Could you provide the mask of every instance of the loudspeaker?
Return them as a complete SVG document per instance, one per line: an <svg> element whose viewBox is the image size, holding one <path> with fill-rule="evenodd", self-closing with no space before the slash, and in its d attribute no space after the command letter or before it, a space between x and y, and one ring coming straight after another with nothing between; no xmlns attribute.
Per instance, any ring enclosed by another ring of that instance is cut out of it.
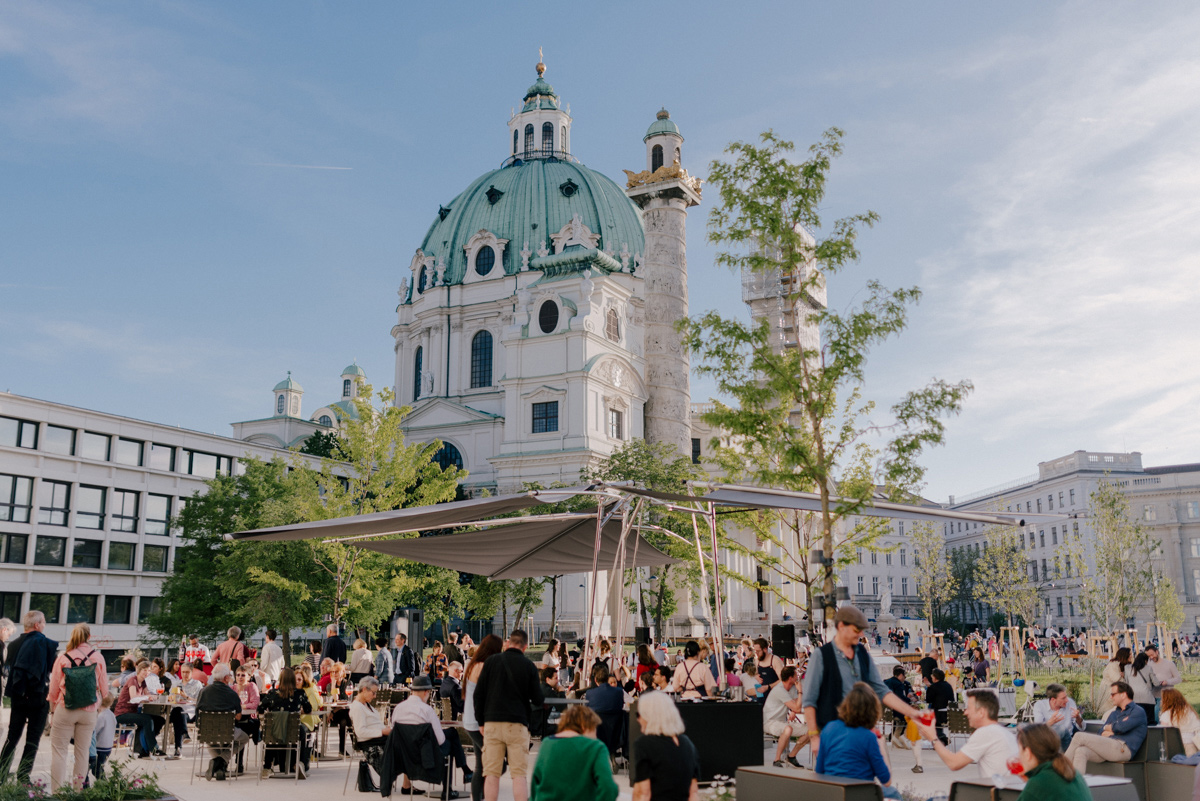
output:
<svg viewBox="0 0 1200 801"><path fill-rule="evenodd" d="M795 636L795 624L774 624L771 635L773 654L787 660L795 659L796 655Z"/></svg>
<svg viewBox="0 0 1200 801"><path fill-rule="evenodd" d="M406 634L408 645L419 654L423 646L424 634L424 617L422 609L402 608L395 610L392 621L389 642L393 642L395 634L402 633Z"/></svg>
<svg viewBox="0 0 1200 801"><path fill-rule="evenodd" d="M652 644L649 627L635 627L635 645L646 644Z"/></svg>

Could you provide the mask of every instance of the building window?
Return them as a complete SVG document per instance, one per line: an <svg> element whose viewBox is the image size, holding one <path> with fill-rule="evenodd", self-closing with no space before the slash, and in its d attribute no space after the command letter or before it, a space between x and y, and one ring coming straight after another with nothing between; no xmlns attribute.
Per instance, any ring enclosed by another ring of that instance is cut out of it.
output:
<svg viewBox="0 0 1200 801"><path fill-rule="evenodd" d="M907 562L906 557L906 548L901 547L899 552L900 558L900 566L906 566Z"/></svg>
<svg viewBox="0 0 1200 801"><path fill-rule="evenodd" d="M143 547L142 571L147 572L167 572L168 548L165 546L157 546L147 545Z"/></svg>
<svg viewBox="0 0 1200 801"><path fill-rule="evenodd" d="M606 325L605 330L606 336L611 342L618 343L620 340L620 326L619 317L615 309L608 309L606 316Z"/></svg>
<svg viewBox="0 0 1200 801"><path fill-rule="evenodd" d="M1071 578L1071 558L1068 554L1064 558L1064 565L1065 573L1066 577Z"/></svg>
<svg viewBox="0 0 1200 801"><path fill-rule="evenodd" d="M1058 538L1057 527L1052 527L1051 534L1052 532L1052 545L1058 545Z"/></svg>
<svg viewBox="0 0 1200 801"><path fill-rule="evenodd" d="M47 624L58 624L60 620L60 605L61 595L52 593L30 593L29 611L39 611L43 613Z"/></svg>
<svg viewBox="0 0 1200 801"><path fill-rule="evenodd" d="M182 451L184 472L204 478L214 478L218 475L232 475L232 457L221 456L197 451L186 450Z"/></svg>
<svg viewBox="0 0 1200 801"><path fill-rule="evenodd" d="M80 437L80 457L100 461L108 461L110 456L111 436L85 431Z"/></svg>
<svg viewBox="0 0 1200 801"><path fill-rule="evenodd" d="M1074 538L1078 541L1080 537L1079 528L1079 524L1076 522L1072 524Z"/></svg>
<svg viewBox="0 0 1200 801"><path fill-rule="evenodd" d="M1075 506L1075 489L1069 489L1069 499L1071 506Z"/></svg>
<svg viewBox="0 0 1200 801"><path fill-rule="evenodd" d="M157 597L141 597L139 600L139 605L138 624L145 624L151 617L160 613L161 607L161 599Z"/></svg>
<svg viewBox="0 0 1200 801"><path fill-rule="evenodd" d="M875 597L879 595L879 580L877 576L872 576L872 593Z"/></svg>
<svg viewBox="0 0 1200 801"><path fill-rule="evenodd" d="M152 443L150 447L149 460L148 466L153 469L173 472L175 469L175 447L156 443Z"/></svg>
<svg viewBox="0 0 1200 801"><path fill-rule="evenodd" d="M39 535L36 539L35 544L34 564L41 566L65 566L65 559L66 539L62 537L55 537Z"/></svg>
<svg viewBox="0 0 1200 801"><path fill-rule="evenodd" d="M107 564L108 569L113 570L134 570L135 545L130 543L110 541Z"/></svg>
<svg viewBox="0 0 1200 801"><path fill-rule="evenodd" d="M132 605L132 598L128 596L115 596L109 595L105 597L104 607L103 622L107 624L129 624Z"/></svg>
<svg viewBox="0 0 1200 801"><path fill-rule="evenodd" d="M113 489L113 531L136 533L137 529L138 519L139 492Z"/></svg>
<svg viewBox="0 0 1200 801"><path fill-rule="evenodd" d="M157 494L148 494L147 499L145 533L149 535L165 535L169 534L171 503L171 497ZM136 503L134 513L136 518Z"/></svg>
<svg viewBox="0 0 1200 801"><path fill-rule="evenodd" d="M1074 617L1076 613L1075 612L1074 602L1073 598L1068 598L1068 608L1070 617Z"/></svg>
<svg viewBox="0 0 1200 801"><path fill-rule="evenodd" d="M532 433L548 433L558 431L558 401L532 403Z"/></svg>
<svg viewBox="0 0 1200 801"><path fill-rule="evenodd" d="M901 596L908 596L908 577L902 577L901 582Z"/></svg>
<svg viewBox="0 0 1200 801"><path fill-rule="evenodd" d="M423 265L419 272L418 283L417 289L419 294L422 294L426 291L428 279L428 272L426 267Z"/></svg>
<svg viewBox="0 0 1200 801"><path fill-rule="evenodd" d="M857 576L857 594L861 596L864 594L864 576Z"/></svg>
<svg viewBox="0 0 1200 801"><path fill-rule="evenodd" d="M492 383L493 337L489 331L483 330L476 333L472 339L471 348L471 365L470 384L471 388L491 387Z"/></svg>
<svg viewBox="0 0 1200 801"><path fill-rule="evenodd" d="M38 523L57 526L66 526L69 513L71 485L67 483L42 479L40 488L41 504L39 508Z"/></svg>
<svg viewBox="0 0 1200 801"><path fill-rule="evenodd" d="M327 415L322 415L318 421L319 425L327 427L332 427L332 419Z"/></svg>
<svg viewBox="0 0 1200 801"><path fill-rule="evenodd" d="M101 567L101 560L102 540L91 540L75 539L72 554L72 567L79 568L92 568L97 569Z"/></svg>
<svg viewBox="0 0 1200 801"><path fill-rule="evenodd" d="M1156 519L1156 511L1153 505L1148 504L1143 506L1143 519L1148 522L1154 522Z"/></svg>
<svg viewBox="0 0 1200 801"><path fill-rule="evenodd" d="M1064 492L1059 490L1058 496L1058 500L1059 508L1065 508L1064 497Z"/></svg>
<svg viewBox="0 0 1200 801"><path fill-rule="evenodd" d="M527 158L534 152L534 129L532 124L526 124L524 131L524 153Z"/></svg>
<svg viewBox="0 0 1200 801"><path fill-rule="evenodd" d="M1044 530L1039 530L1039 546L1044 548L1046 544L1045 539L1045 535Z"/></svg>
<svg viewBox="0 0 1200 801"><path fill-rule="evenodd" d="M285 410L285 397L282 393L277 396L276 413L278 415L282 415Z"/></svg>
<svg viewBox="0 0 1200 801"><path fill-rule="evenodd" d="M871 557L871 564L877 564L877 559L878 555L876 551L872 550L870 555Z"/></svg>
<svg viewBox="0 0 1200 801"><path fill-rule="evenodd" d="M42 449L47 452L70 456L74 456L76 431L69 428L47 425L44 431Z"/></svg>
<svg viewBox="0 0 1200 801"><path fill-rule="evenodd" d="M133 466L142 466L143 458L143 442L135 440L122 438L118 438L113 461L123 464Z"/></svg>
<svg viewBox="0 0 1200 801"><path fill-rule="evenodd" d="M487 245L483 245L476 253L475 258L475 270L478 275L485 276L489 274L495 265L495 252L493 248Z"/></svg>
<svg viewBox="0 0 1200 801"><path fill-rule="evenodd" d="M67 624L81 623L94 624L96 620L96 615L98 604L98 596L94 595L73 595L68 596L67 615Z"/></svg>
<svg viewBox="0 0 1200 801"><path fill-rule="evenodd" d="M21 611L22 593L16 592L0 592L0 616L8 618L15 621L20 619L21 615Z"/></svg>
<svg viewBox="0 0 1200 801"><path fill-rule="evenodd" d="M542 332L546 334L552 333L557 327L559 319L559 312L557 304L553 301L547 299L540 307L538 315L539 327Z"/></svg>
<svg viewBox="0 0 1200 801"><path fill-rule="evenodd" d="M856 556L857 564L863 564L863 547L856 547Z"/></svg>
<svg viewBox="0 0 1200 801"><path fill-rule="evenodd" d="M26 559L28 536L16 534L0 533L0 563L13 564L25 564Z"/></svg>
<svg viewBox="0 0 1200 801"><path fill-rule="evenodd" d="M701 449L701 438L691 438L691 444L692 464L699 464L701 461L702 450Z"/></svg>
<svg viewBox="0 0 1200 801"><path fill-rule="evenodd" d="M1043 558L1041 561L1041 576L1042 580L1047 580L1049 575L1048 570L1048 564L1047 559Z"/></svg>
<svg viewBox="0 0 1200 801"><path fill-rule="evenodd" d="M1054 511L1054 495L1051 493L1048 497L1047 501L1048 505L1048 511Z"/></svg>
<svg viewBox="0 0 1200 801"><path fill-rule="evenodd" d="M0 417L0 445L32 449L37 449L38 426L36 422L4 417Z"/></svg>
<svg viewBox="0 0 1200 801"><path fill-rule="evenodd" d="M516 155L518 147L518 138L519 136L518 131L514 130L513 133L513 144L512 151L513 155Z"/></svg>
<svg viewBox="0 0 1200 801"><path fill-rule="evenodd" d="M892 564L892 554L889 550L885 555L885 564L889 566Z"/></svg>
<svg viewBox="0 0 1200 801"><path fill-rule="evenodd" d="M554 131L552 122L545 122L542 127L542 149L544 155L551 155L554 149L553 144Z"/></svg>
<svg viewBox="0 0 1200 801"><path fill-rule="evenodd" d="M651 170L652 172L663 166L663 149L661 145L653 145L651 153Z"/></svg>
<svg viewBox="0 0 1200 801"><path fill-rule="evenodd" d="M1042 502L1040 497L1036 499L1037 511L1040 513L1042 510Z"/></svg>
<svg viewBox="0 0 1200 801"><path fill-rule="evenodd" d="M1195 519L1200 517L1200 502L1195 501L1191 501L1186 504L1187 517L1190 519Z"/></svg>
<svg viewBox="0 0 1200 801"><path fill-rule="evenodd" d="M106 488L80 485L77 490L75 527L83 529L100 530L104 528L106 499Z"/></svg>
<svg viewBox="0 0 1200 801"><path fill-rule="evenodd" d="M31 514L32 479L28 477L0 474L0 521L20 523L29 523Z"/></svg>
<svg viewBox="0 0 1200 801"><path fill-rule="evenodd" d="M615 409L608 409L608 434L610 438L618 440L624 439L623 411Z"/></svg>
<svg viewBox="0 0 1200 801"><path fill-rule="evenodd" d="M463 469L463 461L460 450L453 444L446 442L441 447L434 456L434 462L437 463L442 470L446 470L452 467L460 470Z"/></svg>
<svg viewBox="0 0 1200 801"><path fill-rule="evenodd" d="M421 392L421 380L423 369L423 347L418 347L415 352L413 376L413 389L412 394L414 402L419 399Z"/></svg>

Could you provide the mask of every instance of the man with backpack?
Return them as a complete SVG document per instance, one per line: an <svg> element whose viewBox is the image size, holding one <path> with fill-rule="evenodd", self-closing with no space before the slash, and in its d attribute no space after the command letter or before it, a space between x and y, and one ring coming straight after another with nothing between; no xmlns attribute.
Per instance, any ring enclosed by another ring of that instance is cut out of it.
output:
<svg viewBox="0 0 1200 801"><path fill-rule="evenodd" d="M18 741L25 735L25 747L16 773L20 781L28 783L47 720L49 709L47 697L51 672L59 643L44 636L45 616L41 611L29 610L22 618L24 633L9 646L7 666L10 672L5 694L11 701L10 726L7 739L0 753L0 777L7 776Z"/></svg>
<svg viewBox="0 0 1200 801"><path fill-rule="evenodd" d="M474 697L475 715L483 741L484 798L488 801L494 801L498 798L500 778L506 756L513 779L513 796L516 801L524 801L528 798L527 767L530 738L531 709L544 703L537 666L525 656L528 640L525 631L518 629L513 631L503 652L485 661L479 675Z"/></svg>
<svg viewBox="0 0 1200 801"><path fill-rule="evenodd" d="M90 627L81 622L74 627L66 652L54 661L50 679L48 702L52 711L51 728L52 759L50 788L52 793L68 781L68 748L74 740L74 768L71 774L71 785L79 790L88 773L89 753L101 700L107 691L107 674L104 660L100 652L89 644Z"/></svg>

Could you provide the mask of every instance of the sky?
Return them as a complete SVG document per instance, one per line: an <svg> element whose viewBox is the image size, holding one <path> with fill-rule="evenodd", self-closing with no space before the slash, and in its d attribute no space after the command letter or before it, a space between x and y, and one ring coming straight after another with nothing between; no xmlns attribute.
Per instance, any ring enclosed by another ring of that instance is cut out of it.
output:
<svg viewBox="0 0 1200 801"><path fill-rule="evenodd" d="M0 6L0 388L19 394L228 436L230 422L270 415L273 386L289 372L304 386L306 411L337 398L341 369L356 359L376 386L391 385L396 291L438 207L508 156L507 119L533 78L538 48L543 48L547 79L571 109L573 155L612 178L644 166L643 133L664 105L685 135L684 166L701 178L726 145L771 129L804 149L833 125L847 132L823 209L826 222L870 208L881 221L861 238L862 259L829 283L830 306L852 309L868 279L924 292L903 334L872 352L865 394L880 405L872 422L887 423L887 406L934 378L975 383L962 414L947 421L946 444L925 456L927 498L964 495L1036 473L1038 464L1077 450L1140 451L1147 465L1200 461L1200 135L1200 7L1190 3L754 3L485 4L152 2L120 4L10 2ZM705 236L713 192L688 218L690 308L743 316L738 277L718 266ZM707 400L714 387L693 379L693 401Z"/></svg>

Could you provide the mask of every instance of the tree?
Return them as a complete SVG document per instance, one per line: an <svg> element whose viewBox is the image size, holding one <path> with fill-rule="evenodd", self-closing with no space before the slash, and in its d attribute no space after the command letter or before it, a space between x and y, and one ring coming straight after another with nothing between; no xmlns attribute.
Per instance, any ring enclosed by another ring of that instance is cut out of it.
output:
<svg viewBox="0 0 1200 801"><path fill-rule="evenodd" d="M1125 628L1143 601L1153 601L1153 571L1148 557L1157 547L1157 542L1150 537L1139 521L1131 518L1127 498L1105 474L1089 497L1089 515L1091 519L1092 536L1086 544L1076 530L1075 536L1067 536L1060 549L1075 568L1079 583L1078 601L1082 615L1090 618L1107 632Z"/></svg>
<svg viewBox="0 0 1200 801"><path fill-rule="evenodd" d="M316 431L305 440L299 449L300 453L326 458L338 459L340 455L340 439L336 433Z"/></svg>
<svg viewBox="0 0 1200 801"><path fill-rule="evenodd" d="M1027 625L1035 622L1042 603L1042 597L1037 581L1030 576L1018 533L994 529L989 530L987 544L978 559L975 574L975 592L978 600L1004 615L1008 625L1012 627L1020 617Z"/></svg>
<svg viewBox="0 0 1200 801"><path fill-rule="evenodd" d="M957 607L961 623L977 623L981 621L976 592L976 577L979 558L973 549L969 547L952 549L949 555L949 569L956 588L951 600Z"/></svg>
<svg viewBox="0 0 1200 801"><path fill-rule="evenodd" d="M1156 620L1162 624L1168 631L1177 632L1181 630L1185 617L1184 610L1179 600L1178 593L1171 579L1160 574L1154 588Z"/></svg>
<svg viewBox="0 0 1200 801"><path fill-rule="evenodd" d="M957 579L946 553L944 536L932 523L918 522L912 528L911 535L914 554L914 565L913 570L917 583L917 590L923 602L926 619L931 627L938 627L934 617L942 617L942 606L957 595Z"/></svg>
<svg viewBox="0 0 1200 801"><path fill-rule="evenodd" d="M840 521L861 511L874 494L874 484L883 484L893 497L919 486L924 472L917 460L925 448L943 443L943 415L958 413L972 386L968 381L950 384L938 379L905 395L891 407L891 423L873 424L862 422L875 406L859 399L865 385L865 368L871 349L905 329L908 307L921 297L917 287L889 291L877 281L868 281L861 304L841 312L813 305L807 319L822 332L817 344L800 337L795 347L779 348L765 320L755 327L711 312L680 323L688 349L698 358L697 374L713 378L730 403L716 402L704 421L728 433L730 441L714 440L713 448L728 461L749 454L748 477L759 485L810 490L820 495L819 525L824 553L831 559L836 552L835 531ZM842 132L834 127L810 151L810 158L797 164L788 159L795 146L768 131L761 135L761 146L737 141L725 149L735 159L711 163L709 182L719 187L719 202L710 214L708 241L729 248L717 254L717 263L736 269L786 277L792 306L824 296L825 281L859 259L858 234L879 219L872 211L841 218L824 232L820 211L832 159L841 153ZM846 481L858 445L881 434L889 437L873 472L873 482ZM834 564L822 567L827 620L835 614Z"/></svg>

